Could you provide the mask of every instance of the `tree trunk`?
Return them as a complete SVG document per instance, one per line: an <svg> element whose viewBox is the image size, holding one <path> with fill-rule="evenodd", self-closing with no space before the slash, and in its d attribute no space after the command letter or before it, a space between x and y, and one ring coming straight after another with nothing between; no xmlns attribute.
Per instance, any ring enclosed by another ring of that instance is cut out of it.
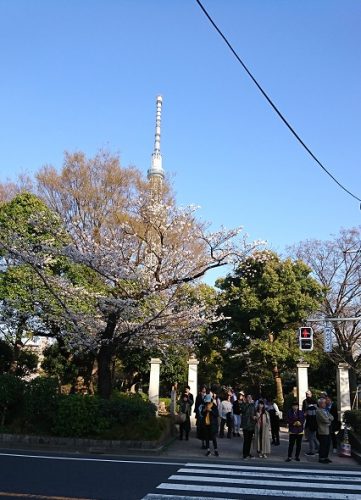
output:
<svg viewBox="0 0 361 500"><path fill-rule="evenodd" d="M112 370L111 370L113 354L113 350L111 346L107 345L103 345L100 349L97 357L98 371L98 392L99 396L105 399L109 399L111 394L112 388Z"/></svg>
<svg viewBox="0 0 361 500"><path fill-rule="evenodd" d="M107 325L105 329L102 333L102 339L104 343L100 347L97 358L98 372L98 392L99 396L105 399L109 399L112 391L112 363L115 350L114 341L114 332L117 321L117 316L114 314L109 315Z"/></svg>
<svg viewBox="0 0 361 500"><path fill-rule="evenodd" d="M276 363L273 367L273 374L275 382L276 388L276 394L277 402L282 405L284 401L283 392L282 381L279 370L277 365ZM273 343L274 339L274 337L273 333L269 333L269 339L270 343Z"/></svg>
<svg viewBox="0 0 361 500"><path fill-rule="evenodd" d="M282 381L277 365L275 365L273 369L273 372L276 386L277 402L281 404L282 405L284 401L283 392Z"/></svg>

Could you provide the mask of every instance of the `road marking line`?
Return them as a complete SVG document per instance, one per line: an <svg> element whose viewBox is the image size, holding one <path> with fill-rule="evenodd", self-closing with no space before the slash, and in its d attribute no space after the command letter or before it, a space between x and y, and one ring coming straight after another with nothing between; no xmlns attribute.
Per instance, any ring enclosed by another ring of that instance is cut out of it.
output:
<svg viewBox="0 0 361 500"><path fill-rule="evenodd" d="M18 454L12 453L0 453L0 456L23 458L56 460L73 461L103 462L116 463L142 464L162 465L177 466L185 466L185 462L166 462L154 461L156 462L148 461L134 461L130 460L110 459L91 458L77 457L64 457L41 455Z"/></svg>
<svg viewBox="0 0 361 500"><path fill-rule="evenodd" d="M283 496L287 498L305 498L305 494L307 494L307 490L302 491L286 490L262 489L231 487L210 486L202 485L194 485L167 483L162 483L157 488L161 489L172 490L195 491L209 493L227 493L235 495L243 495L276 496ZM334 500L360 500L360 494L347 494L327 492L324 493L311 491L312 498Z"/></svg>
<svg viewBox="0 0 361 500"><path fill-rule="evenodd" d="M274 471L285 472L285 471L309 473L312 471L321 474L328 474L333 475L344 474L357 476L361 476L361 472L338 469L326 469L302 468L297 468L289 467L291 468L281 467L269 467L267 466L261 467L249 465L250 466L225 465L221 464L201 463L194 463L188 462L184 465L187 467L199 467L214 468L225 469L242 470L246 470L250 471L252 470L263 471L267 470L270 471Z"/></svg>
<svg viewBox="0 0 361 500"><path fill-rule="evenodd" d="M180 475L175 474L168 477L168 480L192 482L205 482L209 483L211 482L235 484L254 485L259 485L260 481L257 479L247 479L243 478L239 479L235 478L228 478L204 476ZM298 481L284 481L262 480L262 485L267 486L282 487L290 487L305 488L305 484L303 484L303 479L301 475ZM307 489L329 489L336 490L334 489L350 490L355 491L355 485L351 485L342 483L338 489L337 484L323 483L320 487L320 483L307 483Z"/></svg>
<svg viewBox="0 0 361 500"><path fill-rule="evenodd" d="M176 472L180 473L207 474L216 474L228 476L233 476L248 477L254 475L258 477L282 478L289 479L297 479L301 476L293 473L293 469L290 469L290 474L285 473L265 472L239 471L220 469L209 469L181 468ZM318 474L302 474L302 479L329 481L337 481L341 480L356 483L361 483L361 477L356 477L348 476L347 472L339 476L330 476Z"/></svg>

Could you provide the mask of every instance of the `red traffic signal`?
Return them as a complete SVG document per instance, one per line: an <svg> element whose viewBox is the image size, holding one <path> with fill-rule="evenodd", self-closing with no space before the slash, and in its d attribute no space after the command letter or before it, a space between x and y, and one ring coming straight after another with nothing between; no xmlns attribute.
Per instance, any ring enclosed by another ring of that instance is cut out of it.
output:
<svg viewBox="0 0 361 500"><path fill-rule="evenodd" d="M300 350L305 351L312 351L313 349L313 331L312 327L310 327L304 326L306 327L301 327L298 329L299 345Z"/></svg>

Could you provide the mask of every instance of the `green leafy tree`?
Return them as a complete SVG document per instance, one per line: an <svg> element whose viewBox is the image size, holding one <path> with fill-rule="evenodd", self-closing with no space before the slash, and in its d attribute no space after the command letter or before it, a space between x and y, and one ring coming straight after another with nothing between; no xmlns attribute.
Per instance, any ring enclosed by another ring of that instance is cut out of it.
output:
<svg viewBox="0 0 361 500"><path fill-rule="evenodd" d="M272 373L275 380L278 400L283 401L281 370L295 363L300 354L295 341L295 330L319 305L323 297L323 289L311 275L311 269L300 260L282 259L272 252L266 251L256 253L240 264L233 274L216 282L221 291L222 311L229 319L227 323L227 340L229 349L234 353L241 352L247 359L248 371L264 375L268 372Z"/></svg>
<svg viewBox="0 0 361 500"><path fill-rule="evenodd" d="M93 377L95 357L92 353L86 352L71 352L65 344L58 341L45 348L43 354L44 358L41 364L42 369L46 375L53 377L58 381L59 386L68 386L68 390L72 393L76 392L80 389L90 394L94 394ZM82 388L79 387L79 380L83 381Z"/></svg>

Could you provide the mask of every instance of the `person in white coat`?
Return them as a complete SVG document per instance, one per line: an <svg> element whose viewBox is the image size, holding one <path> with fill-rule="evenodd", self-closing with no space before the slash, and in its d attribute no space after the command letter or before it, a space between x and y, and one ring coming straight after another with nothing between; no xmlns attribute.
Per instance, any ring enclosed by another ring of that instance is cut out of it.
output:
<svg viewBox="0 0 361 500"><path fill-rule="evenodd" d="M221 417L220 430L219 437L222 438L224 437L224 428L227 424L227 439L231 439L232 434L233 414L233 405L231 399L231 393L228 393L226 398L221 403Z"/></svg>

